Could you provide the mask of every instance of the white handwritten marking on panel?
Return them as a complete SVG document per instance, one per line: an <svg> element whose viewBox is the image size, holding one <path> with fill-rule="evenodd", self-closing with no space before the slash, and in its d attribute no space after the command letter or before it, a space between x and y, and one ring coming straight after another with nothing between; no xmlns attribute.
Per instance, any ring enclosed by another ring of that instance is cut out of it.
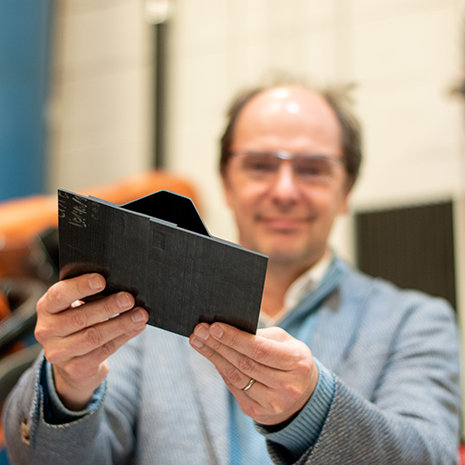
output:
<svg viewBox="0 0 465 465"><path fill-rule="evenodd" d="M69 225L81 228L87 228L87 200L82 198L78 196L72 195L66 193L62 193L58 200L59 204L59 217L62 219L66 219Z"/></svg>

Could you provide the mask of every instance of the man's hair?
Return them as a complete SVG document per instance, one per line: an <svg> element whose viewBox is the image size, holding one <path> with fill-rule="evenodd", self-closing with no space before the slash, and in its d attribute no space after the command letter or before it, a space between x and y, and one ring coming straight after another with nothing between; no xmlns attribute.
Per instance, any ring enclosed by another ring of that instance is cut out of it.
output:
<svg viewBox="0 0 465 465"><path fill-rule="evenodd" d="M348 94L349 86L338 88L329 88L321 90L311 88L310 86L299 83L298 85L321 95L333 110L338 120L341 132L341 138L342 154L347 174L348 174L350 188L355 182L359 173L362 157L361 134L361 128L358 119L352 112L350 108L350 100ZM237 120L243 108L257 95L267 90L295 83L291 82L285 82L250 89L243 91L236 96L231 103L227 112L227 123L220 141L220 154L219 167L221 175L225 175L228 162L232 155L231 147L233 142L235 126Z"/></svg>

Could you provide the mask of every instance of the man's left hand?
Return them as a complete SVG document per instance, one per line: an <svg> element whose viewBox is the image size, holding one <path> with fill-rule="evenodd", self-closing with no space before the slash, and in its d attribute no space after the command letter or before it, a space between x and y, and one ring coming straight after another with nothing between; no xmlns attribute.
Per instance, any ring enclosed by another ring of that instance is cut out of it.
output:
<svg viewBox="0 0 465 465"><path fill-rule="evenodd" d="M260 424L275 425L286 421L303 408L314 391L318 378L318 370L308 346L294 338L280 328L276 327L261 329L254 335L223 323L214 323L210 325L203 323L197 325L189 340L192 347L213 363L239 404L243 412ZM253 384L244 391L252 380Z"/></svg>

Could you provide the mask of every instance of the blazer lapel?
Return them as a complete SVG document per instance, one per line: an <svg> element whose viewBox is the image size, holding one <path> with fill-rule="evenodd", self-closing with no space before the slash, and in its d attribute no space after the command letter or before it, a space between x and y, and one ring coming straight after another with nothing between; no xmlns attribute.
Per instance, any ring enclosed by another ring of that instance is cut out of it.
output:
<svg viewBox="0 0 465 465"><path fill-rule="evenodd" d="M224 382L212 363L192 349L188 353L190 360L191 376L193 388L198 399L200 418L206 440L210 447L209 455L211 463L215 464L226 465L229 463L229 451L230 447L229 438L229 423L228 392Z"/></svg>
<svg viewBox="0 0 465 465"><path fill-rule="evenodd" d="M315 356L328 368L337 374L340 366L345 360L351 348L356 340L368 293L366 289L363 293L355 293L349 284L340 286L337 290L330 295L319 311L315 329L311 338L310 347ZM335 328L337 328L337 337L335 337ZM346 293L350 293L350 295L343 295ZM340 304L344 301L344 305Z"/></svg>

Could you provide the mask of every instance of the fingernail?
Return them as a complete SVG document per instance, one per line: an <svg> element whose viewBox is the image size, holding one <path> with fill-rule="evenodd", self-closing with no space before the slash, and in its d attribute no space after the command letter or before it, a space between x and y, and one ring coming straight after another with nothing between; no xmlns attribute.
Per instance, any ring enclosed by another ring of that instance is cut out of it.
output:
<svg viewBox="0 0 465 465"><path fill-rule="evenodd" d="M132 300L129 294L125 293L119 293L117 297L117 301L120 308L123 309L127 309L131 308L132 304Z"/></svg>
<svg viewBox="0 0 465 465"><path fill-rule="evenodd" d="M194 330L195 335L204 340L207 340L209 335L209 331L207 327L203 326L199 326Z"/></svg>
<svg viewBox="0 0 465 465"><path fill-rule="evenodd" d="M223 331L221 327L217 325L212 325L214 326L211 326L210 332L214 338L220 339L223 335Z"/></svg>
<svg viewBox="0 0 465 465"><path fill-rule="evenodd" d="M89 287L93 290L95 290L103 288L105 286L105 282L103 278L99 275L95 274L90 276L88 281L89 283Z"/></svg>
<svg viewBox="0 0 465 465"><path fill-rule="evenodd" d="M144 310L140 309L138 309L131 313L131 318L134 323L140 323L146 320L146 314Z"/></svg>
<svg viewBox="0 0 465 465"><path fill-rule="evenodd" d="M192 339L191 337L191 344L198 348L200 348L204 347L204 345L197 337L193 337Z"/></svg>

